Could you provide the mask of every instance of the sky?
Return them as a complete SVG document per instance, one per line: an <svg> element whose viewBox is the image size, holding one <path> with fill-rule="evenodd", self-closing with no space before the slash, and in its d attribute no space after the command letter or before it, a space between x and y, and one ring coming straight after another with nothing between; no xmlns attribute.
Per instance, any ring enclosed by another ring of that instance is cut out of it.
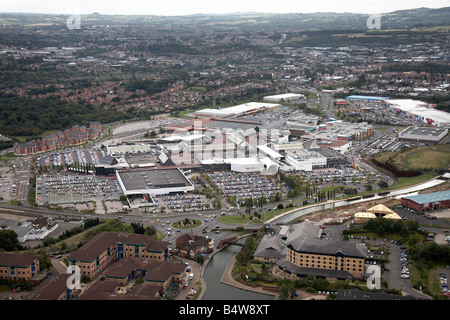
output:
<svg viewBox="0 0 450 320"><path fill-rule="evenodd" d="M0 0L0 12L43 13L66 14L86 14L97 12L104 14L125 14L172 15L186 15L200 13L208 14L213 13L254 12L289 13L336 12L347 12L367 14L385 13L403 9L408 9L424 7L431 8L442 8L450 5L448 0L431 0L427 1L409 0L394 1L390 0L284 0L125 0L16 0Z"/></svg>

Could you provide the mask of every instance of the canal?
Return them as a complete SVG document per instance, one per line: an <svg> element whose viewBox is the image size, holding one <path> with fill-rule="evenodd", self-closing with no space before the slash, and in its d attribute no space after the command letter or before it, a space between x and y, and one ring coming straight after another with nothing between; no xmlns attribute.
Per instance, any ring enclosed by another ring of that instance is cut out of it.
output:
<svg viewBox="0 0 450 320"><path fill-rule="evenodd" d="M221 283L221 279L224 271L228 263L232 258L241 248L240 246L229 245L217 253L211 258L205 269L203 277L206 284L206 291L202 300L273 300L275 296L267 295L244 290ZM236 242L244 243L245 239L241 239Z"/></svg>

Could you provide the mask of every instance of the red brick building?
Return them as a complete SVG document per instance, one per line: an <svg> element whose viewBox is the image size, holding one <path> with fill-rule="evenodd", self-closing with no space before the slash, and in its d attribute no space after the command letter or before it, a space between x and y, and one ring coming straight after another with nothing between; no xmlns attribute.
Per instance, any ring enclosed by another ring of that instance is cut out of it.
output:
<svg viewBox="0 0 450 320"><path fill-rule="evenodd" d="M98 137L101 130L101 122L91 122L89 129L84 126L75 125L70 129L51 134L40 139L37 139L14 145L14 155L23 155L34 154L54 150L61 147L68 147L84 143L90 139L95 139Z"/></svg>
<svg viewBox="0 0 450 320"><path fill-rule="evenodd" d="M450 208L450 189L445 191L422 194L412 196L402 197L401 199L401 203L404 207L411 208L418 211L430 211L443 209Z"/></svg>

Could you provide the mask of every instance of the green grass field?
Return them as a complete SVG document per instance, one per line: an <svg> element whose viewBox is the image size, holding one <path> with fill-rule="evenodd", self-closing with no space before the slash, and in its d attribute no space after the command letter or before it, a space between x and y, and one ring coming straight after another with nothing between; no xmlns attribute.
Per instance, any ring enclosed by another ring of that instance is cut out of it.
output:
<svg viewBox="0 0 450 320"><path fill-rule="evenodd" d="M381 162L385 162L390 160L390 163L400 170L423 170L444 169L448 169L450 166L450 144L446 144L440 145L422 147L410 148L402 152L384 152L374 156L375 159Z"/></svg>

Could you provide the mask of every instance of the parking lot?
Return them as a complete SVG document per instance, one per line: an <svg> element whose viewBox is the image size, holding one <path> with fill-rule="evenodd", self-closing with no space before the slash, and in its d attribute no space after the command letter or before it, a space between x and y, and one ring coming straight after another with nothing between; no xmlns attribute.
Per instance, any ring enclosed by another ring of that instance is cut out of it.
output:
<svg viewBox="0 0 450 320"><path fill-rule="evenodd" d="M36 200L39 205L51 204L78 203L88 202L98 200L119 200L120 195L122 192L118 182L116 179L80 175L69 175L46 175L38 177L36 181Z"/></svg>
<svg viewBox="0 0 450 320"><path fill-rule="evenodd" d="M439 274L439 278L441 290L442 294L447 297L450 297L450 292L448 288L448 280L450 272L449 269L439 268L438 270Z"/></svg>
<svg viewBox="0 0 450 320"><path fill-rule="evenodd" d="M356 182L363 181L368 178L368 175L361 171L352 168L338 169L331 168L327 169L316 169L312 171L308 172L302 172L301 175L307 180L313 183L319 184L322 183L342 183L347 184Z"/></svg>
<svg viewBox="0 0 450 320"><path fill-rule="evenodd" d="M89 150L77 149L73 149L51 153L43 155L37 158L36 163L38 167L44 168L61 167L59 166L73 165L77 164L83 166L90 164L94 165L101 161L105 154L104 150Z"/></svg>
<svg viewBox="0 0 450 320"><path fill-rule="evenodd" d="M447 209L435 211L420 212L412 209L405 208L401 206L396 206L398 207L392 209L404 219L407 219L419 222L419 223L426 224L430 226L435 225L444 226L450 228L450 221L447 219L450 218L450 209Z"/></svg>
<svg viewBox="0 0 450 320"><path fill-rule="evenodd" d="M12 168L7 166L3 166L1 167L0 168L0 197L4 199L1 201L3 201L7 202L15 198L17 192L18 182L14 177L14 172Z"/></svg>
<svg viewBox="0 0 450 320"><path fill-rule="evenodd" d="M273 182L267 177L258 173L247 173L225 172L216 172L214 173L209 173L208 176L217 187L228 197L236 197L236 201L242 201L246 198L259 198L265 196L268 200L273 194L274 196L277 192L284 193L283 189L278 185Z"/></svg>
<svg viewBox="0 0 450 320"><path fill-rule="evenodd" d="M196 210L206 210L213 209L213 206L209 202L205 196L197 194L176 194L174 195L159 195L152 198L155 202L160 208L164 206L168 211L173 212L182 212Z"/></svg>

